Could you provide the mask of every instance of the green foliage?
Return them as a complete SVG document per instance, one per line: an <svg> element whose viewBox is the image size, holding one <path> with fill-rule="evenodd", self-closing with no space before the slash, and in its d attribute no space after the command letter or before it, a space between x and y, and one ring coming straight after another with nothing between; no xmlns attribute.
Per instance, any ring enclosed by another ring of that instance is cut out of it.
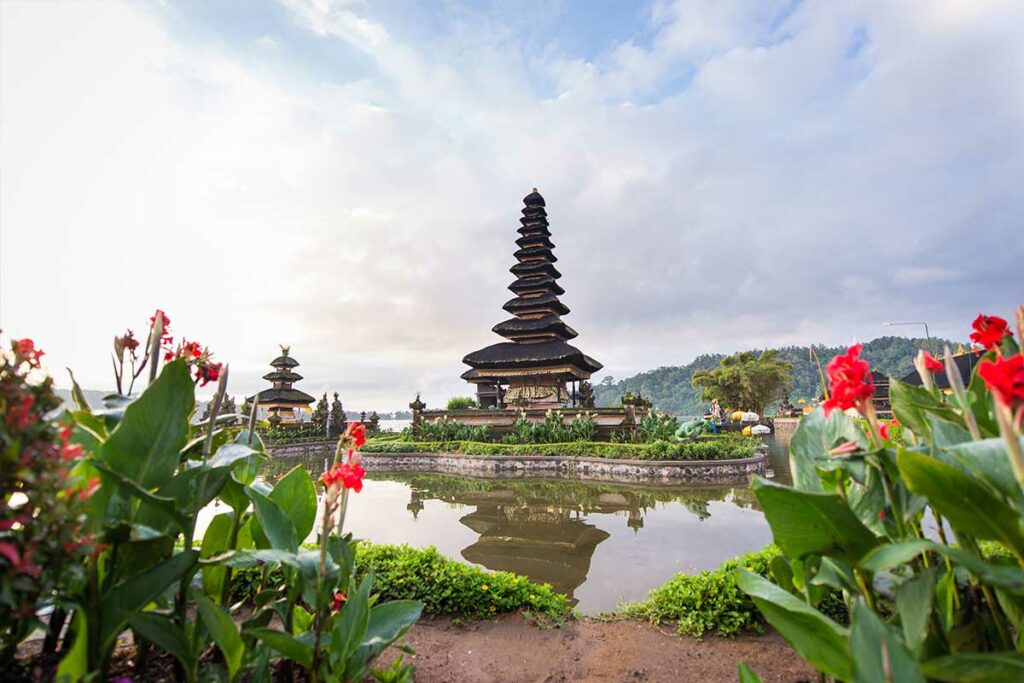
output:
<svg viewBox="0 0 1024 683"><path fill-rule="evenodd" d="M423 440L454 441L467 440L472 441L488 441L491 437L490 428L486 425L469 425L443 417L432 421L425 420L418 425L417 430L418 438ZM403 433L403 439L413 440L413 429L405 429Z"/></svg>
<svg viewBox="0 0 1024 683"><path fill-rule="evenodd" d="M448 410L463 410L472 409L477 407L476 400L471 397L453 397L448 400L446 408Z"/></svg>
<svg viewBox="0 0 1024 683"><path fill-rule="evenodd" d="M699 370L693 374L691 381L693 388L702 388L701 399L705 401L718 400L729 409L751 410L763 416L766 405L782 398L789 383L791 365L787 362L779 359L777 350L765 350L760 355L750 351L738 353L723 359L714 370Z"/></svg>
<svg viewBox="0 0 1024 683"><path fill-rule="evenodd" d="M904 427L884 437L872 410L856 421L837 411L826 419L819 410L803 419L789 447L793 488L757 479L754 490L782 554L769 562L773 583L755 573L737 571L738 586L752 598L764 618L818 671L841 680L958 681L1019 680L1024 667L1024 472L1019 427L1006 420L997 438L992 399L975 376L969 393L955 383L951 394L894 382L890 394L893 410ZM830 613L826 593L840 591L851 621L848 629ZM925 536L923 523L928 518L940 520L936 540ZM1015 342L1007 336L1002 347L1005 354L1017 354ZM957 545L949 544L947 526L953 530Z"/></svg>
<svg viewBox="0 0 1024 683"><path fill-rule="evenodd" d="M596 406L613 406L627 390L650 397L657 408L679 415L700 416L706 406L692 386L692 377L697 370L713 370L725 356L720 354L706 354L698 357L687 365L663 367L617 381L609 376L594 386ZM871 363L873 368L898 379L913 371L913 359L919 349L926 347L926 340L887 336L875 339L865 344L862 356ZM810 400L822 394L817 366L809 358L808 347L784 347L777 350L779 359L790 364L791 396L795 402L799 398ZM818 346L814 348L823 360L843 352L846 348ZM955 349L957 343L933 338L932 343L936 350L947 344Z"/></svg>
<svg viewBox="0 0 1024 683"><path fill-rule="evenodd" d="M654 410L650 410L643 415L640 422L640 432L644 442L651 443L658 441L671 441L679 428L679 421L676 417Z"/></svg>
<svg viewBox="0 0 1024 683"><path fill-rule="evenodd" d="M634 460L719 460L753 457L761 441L755 437L744 437L730 434L719 437L686 442L659 441L647 444L571 441L560 443L539 443L517 444L454 440L448 441L386 441L370 440L361 450L365 453L458 453L481 456L534 456L589 457Z"/></svg>

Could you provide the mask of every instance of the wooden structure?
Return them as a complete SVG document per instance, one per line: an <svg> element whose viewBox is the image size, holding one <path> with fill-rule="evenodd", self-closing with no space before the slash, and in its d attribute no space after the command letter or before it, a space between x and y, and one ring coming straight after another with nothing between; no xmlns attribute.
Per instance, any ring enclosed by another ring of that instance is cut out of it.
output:
<svg viewBox="0 0 1024 683"><path fill-rule="evenodd" d="M300 423L298 411L310 412L310 406L316 398L292 387L294 383L304 378L293 370L300 365L295 359L289 356L290 347L281 346L281 355L269 363L275 369L262 378L272 383L271 388L261 391L254 397L248 397L247 401L257 401L259 413L264 419L268 419L274 427L281 426L296 425Z"/></svg>
<svg viewBox="0 0 1024 683"><path fill-rule="evenodd" d="M543 197L535 189L525 197L515 256L517 263L510 269L517 279L508 287L516 296L502 306L513 317L495 326L492 331L508 340L471 352L462 361L472 368L461 376L476 387L479 407L506 407L537 409L555 408L575 402L567 389L567 383L587 379L603 366L566 342L578 334L560 318L570 311L557 297L565 292L556 282L562 276L553 264L556 260Z"/></svg>

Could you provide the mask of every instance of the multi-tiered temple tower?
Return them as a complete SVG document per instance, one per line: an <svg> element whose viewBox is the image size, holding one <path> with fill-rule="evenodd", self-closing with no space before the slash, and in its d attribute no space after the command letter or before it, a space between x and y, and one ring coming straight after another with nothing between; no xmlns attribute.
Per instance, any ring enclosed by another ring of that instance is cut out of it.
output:
<svg viewBox="0 0 1024 683"><path fill-rule="evenodd" d="M525 199L517 250L514 255L519 262L510 271L518 278L508 287L516 296L502 307L514 317L495 326L492 331L509 340L468 354L462 361L473 368L461 376L476 385L480 406L501 405L512 407L549 408L564 405L570 400L565 383L588 378L603 366L566 342L578 334L560 318L570 311L557 297L565 292L556 282L562 276L552 264L558 259L553 255L544 198L535 189Z"/></svg>
<svg viewBox="0 0 1024 683"><path fill-rule="evenodd" d="M255 397L248 397L249 401L256 400L260 411L274 426L295 424L300 420L297 411L309 411L309 406L315 398L293 387L293 383L304 378L293 370L300 364L289 355L289 347L281 346L281 355L269 363L275 369L262 378L272 383L272 387L259 392Z"/></svg>

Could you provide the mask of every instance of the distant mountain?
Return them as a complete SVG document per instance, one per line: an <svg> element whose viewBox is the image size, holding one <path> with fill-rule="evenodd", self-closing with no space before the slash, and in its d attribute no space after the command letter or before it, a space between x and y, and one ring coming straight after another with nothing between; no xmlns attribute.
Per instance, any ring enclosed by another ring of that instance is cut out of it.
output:
<svg viewBox="0 0 1024 683"><path fill-rule="evenodd" d="M703 354L687 365L663 367L617 381L609 377L594 385L596 405L601 406L616 405L627 389L651 399L657 408L679 415L701 415L706 406L698 397L691 385L692 374L699 369L714 369L725 355L721 354ZM898 378L913 371L913 359L920 348L926 348L927 340L888 336L878 338L864 344L863 355L874 369ZM817 365L809 358L809 347L790 346L778 349L779 357L792 365L789 395L794 402L801 398L809 401L821 394ZM823 368L833 356L845 352L845 347L814 346ZM932 339L932 347L937 354L945 343L956 349L957 343L942 339Z"/></svg>
<svg viewBox="0 0 1024 683"><path fill-rule="evenodd" d="M83 393L89 405L92 409L99 409L103 408L102 398L107 395L115 392L84 389ZM70 389L55 389L56 394L72 411L74 408Z"/></svg>

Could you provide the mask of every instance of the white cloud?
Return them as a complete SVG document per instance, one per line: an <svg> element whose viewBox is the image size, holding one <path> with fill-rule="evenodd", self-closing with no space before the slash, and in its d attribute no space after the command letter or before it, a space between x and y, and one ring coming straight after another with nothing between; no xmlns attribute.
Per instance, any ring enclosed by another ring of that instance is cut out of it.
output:
<svg viewBox="0 0 1024 683"><path fill-rule="evenodd" d="M106 345L122 325L140 325L157 304L169 311L179 333L198 337L230 361L239 392L254 390L278 342L292 343L311 394L336 387L348 407L398 408L419 389L431 404L465 388L458 379L463 354L497 339L488 329L502 318L520 199L535 184L546 195L578 345L615 375L688 360L698 352L874 337L891 310L912 311L941 335L961 336L977 308L1004 313L1019 295L1018 180L1024 173L1023 48L1015 32L1024 11L1015 4L954 7L932 3L803 3L788 17L774 4L750 13L748 3L663 3L656 6L648 43L628 38L599 59L552 52L521 54L522 39L497 20L461 27L427 45L408 43L367 5L286 0L298 27L363 53L378 70L373 76L329 72L290 79L286 31L255 40L262 49L273 39L279 71L215 44L185 44L157 14L126 5L0 3L0 150L5 171L0 179L0 322L9 334L36 336L56 370L70 364L90 387L107 382ZM692 74L687 88L664 89L680 74ZM855 35L863 36L859 52L849 55Z"/></svg>

